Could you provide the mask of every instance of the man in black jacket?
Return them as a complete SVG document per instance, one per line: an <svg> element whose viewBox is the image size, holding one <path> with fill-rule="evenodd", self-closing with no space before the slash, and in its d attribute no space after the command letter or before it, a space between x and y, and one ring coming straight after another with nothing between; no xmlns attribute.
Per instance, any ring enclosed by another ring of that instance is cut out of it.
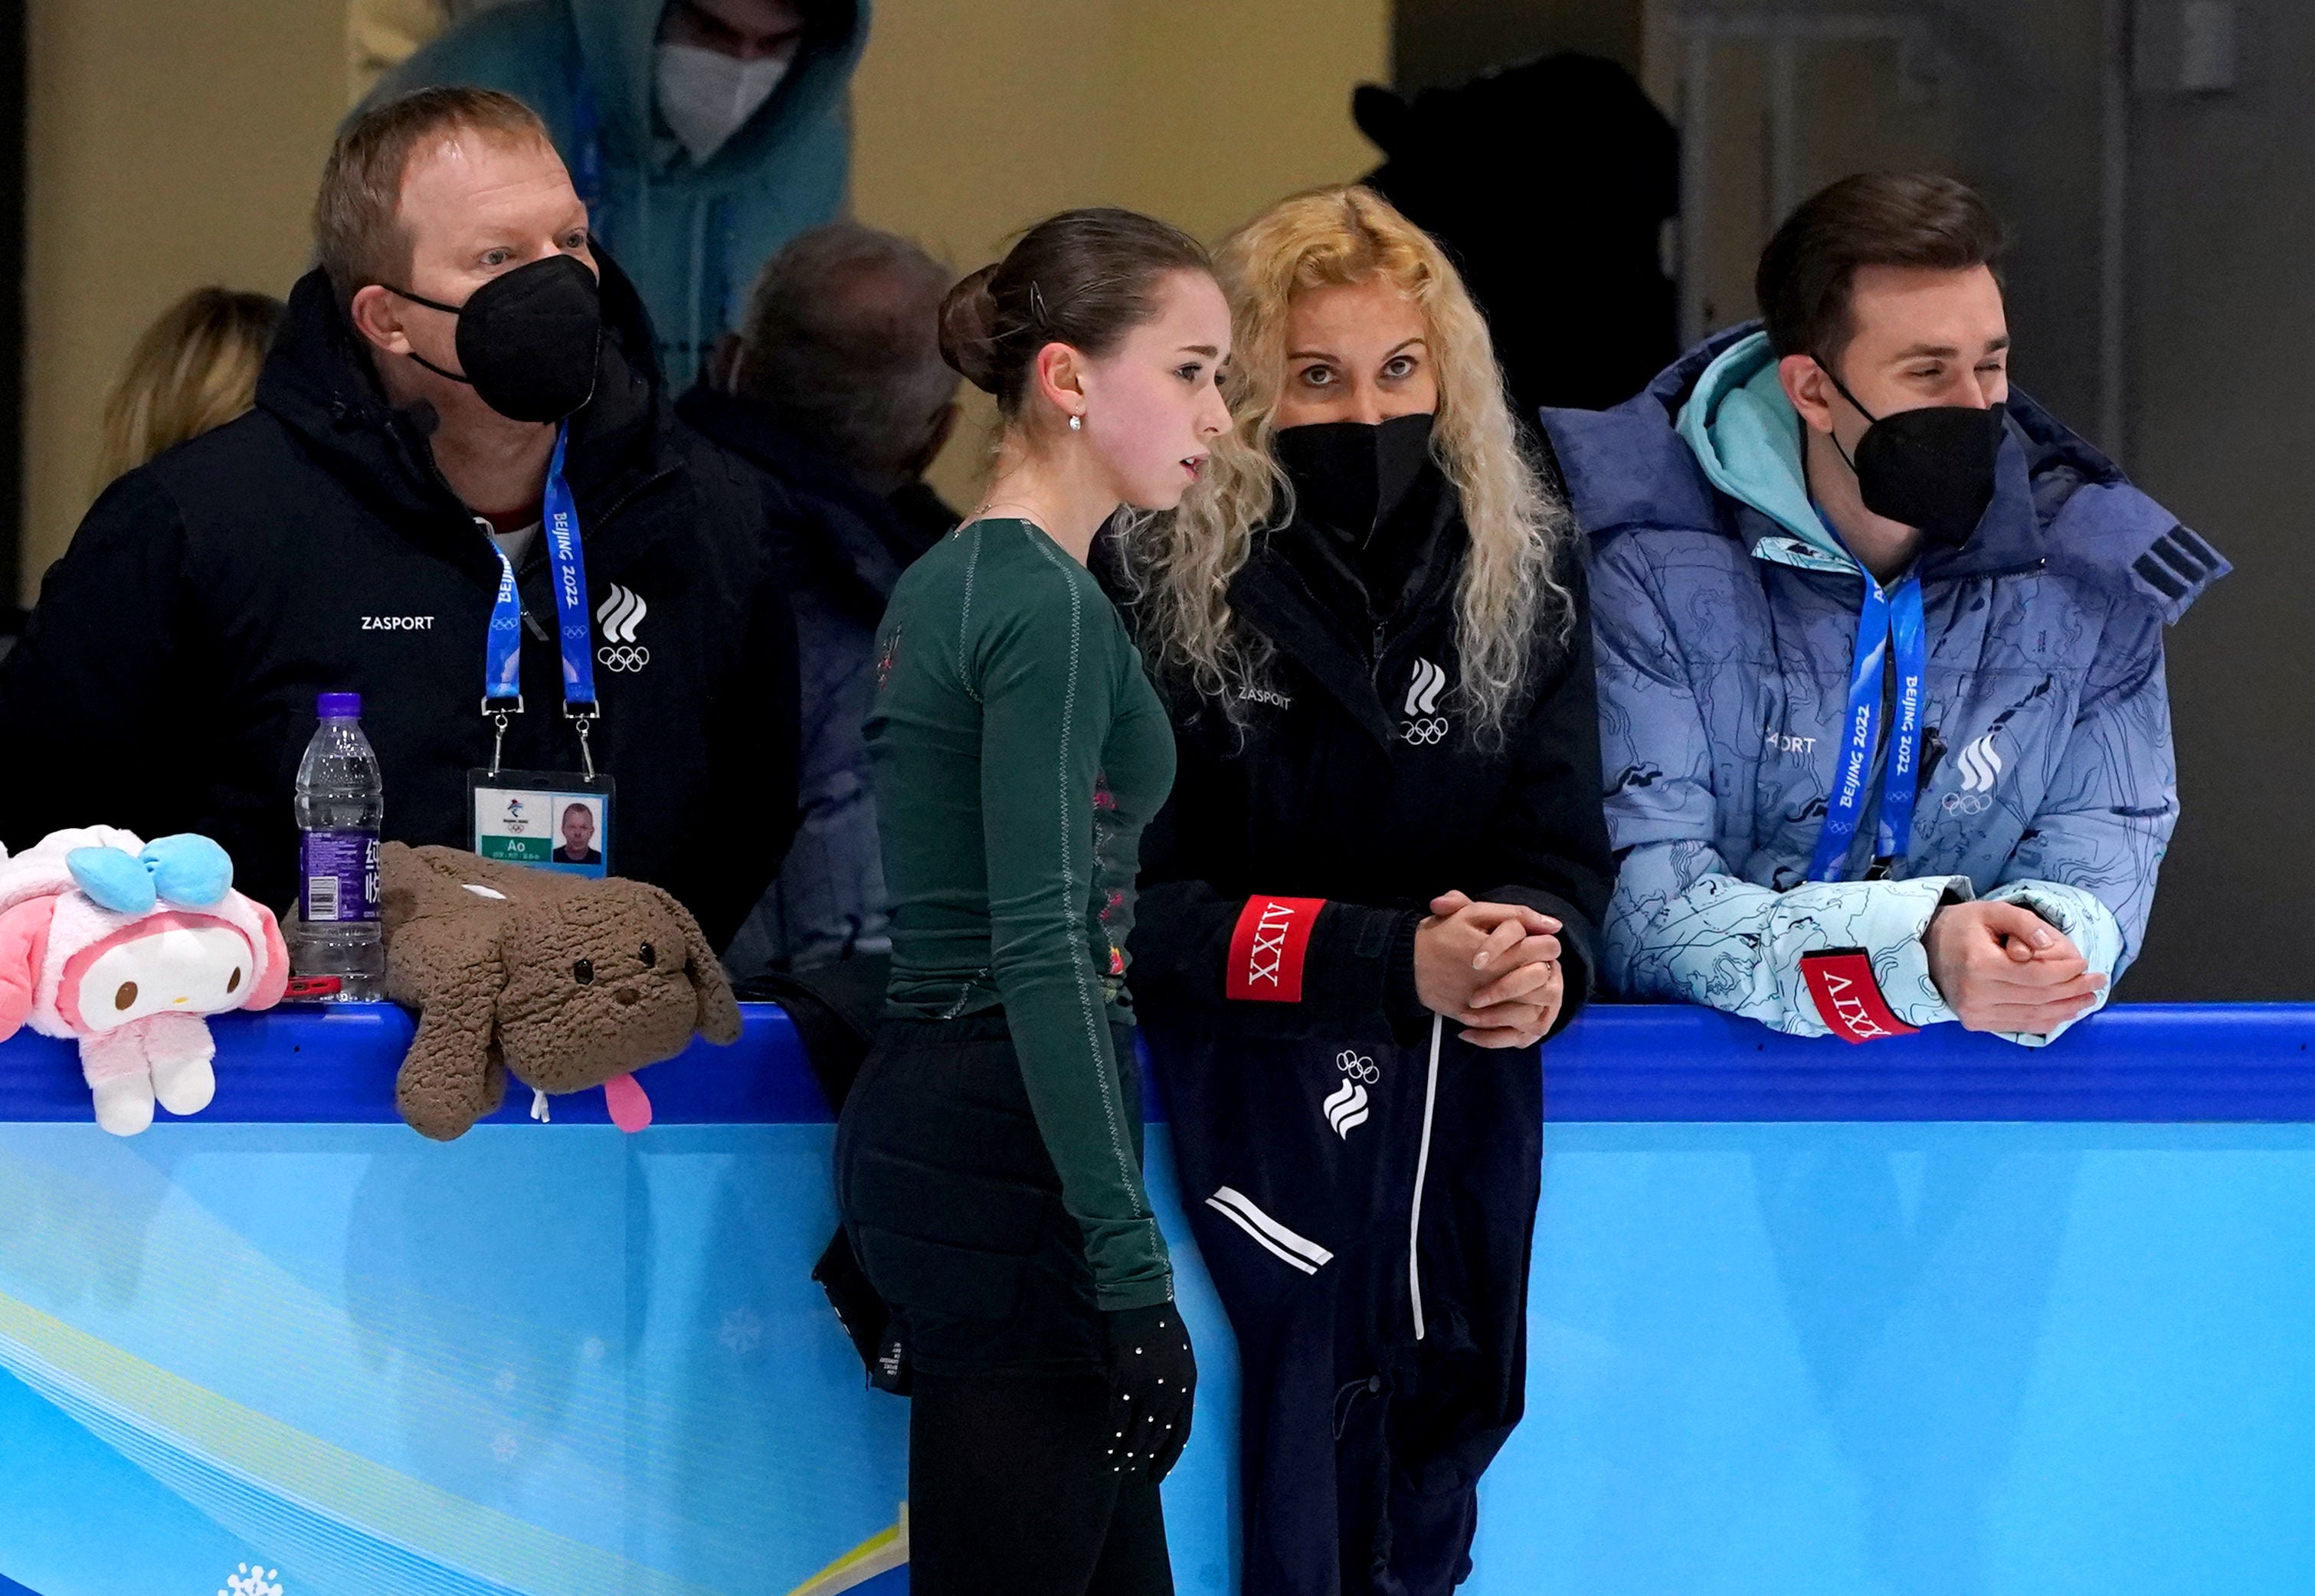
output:
<svg viewBox="0 0 2315 1596"><path fill-rule="evenodd" d="M956 376L937 350L937 315L951 274L909 240L846 221L805 232L767 262L754 286L741 332L728 338L706 379L680 400L678 413L701 432L760 469L794 512L792 594L799 630L803 757L801 829L779 875L724 954L734 980L748 986L889 949L887 899L863 723L871 697L874 632L899 575L958 520L922 477L954 425Z"/></svg>
<svg viewBox="0 0 2315 1596"><path fill-rule="evenodd" d="M0 839L19 847L58 826L117 822L149 835L198 830L226 847L245 891L279 906L294 894L293 781L321 689L359 690L383 774L388 838L472 847L466 773L491 761L484 646L504 571L511 572L520 712L507 714L501 762L510 769L579 770L587 738L594 766L616 784L608 819L615 868L673 891L719 944L737 927L785 854L795 803L794 631L772 556L763 496L734 461L675 426L661 395L645 314L626 279L590 248L586 213L540 123L519 101L481 90L428 90L365 112L340 134L315 209L322 264L297 284L252 412L122 477L98 501L47 581L22 642L0 669L0 739L11 763L0 790ZM563 593L563 632L542 522L559 438L584 568L584 590ZM567 714L565 653L592 652L597 720Z"/></svg>

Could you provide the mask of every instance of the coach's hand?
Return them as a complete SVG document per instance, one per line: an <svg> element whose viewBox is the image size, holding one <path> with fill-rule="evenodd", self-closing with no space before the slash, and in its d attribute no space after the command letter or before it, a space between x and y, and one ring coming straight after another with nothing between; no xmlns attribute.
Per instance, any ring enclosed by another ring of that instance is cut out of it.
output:
<svg viewBox="0 0 2315 1596"><path fill-rule="evenodd" d="M1932 918L1924 939L1930 976L1939 992L1967 1030L2010 1033L2045 1034L2090 1011L2108 979L2092 971L2069 939L2023 905L1997 901L1972 901L1943 907Z"/></svg>
<svg viewBox="0 0 2315 1596"><path fill-rule="evenodd" d="M1415 971L1417 990L1426 1006L1462 1024L1461 1039L1482 1048L1520 1048L1539 1041L1557 1020L1564 998L1559 920L1522 905L1474 901L1461 891L1449 891L1431 902L1431 916L1417 927Z"/></svg>

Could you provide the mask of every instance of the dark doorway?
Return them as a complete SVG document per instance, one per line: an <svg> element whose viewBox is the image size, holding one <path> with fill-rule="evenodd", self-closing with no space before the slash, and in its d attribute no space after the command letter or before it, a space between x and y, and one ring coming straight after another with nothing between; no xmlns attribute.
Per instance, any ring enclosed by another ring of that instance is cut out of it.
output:
<svg viewBox="0 0 2315 1596"><path fill-rule="evenodd" d="M1399 0L1393 18L1394 84L1404 93L1462 82L1487 69L1562 51L1576 51L1613 60L1637 76L1642 71L1643 26L1641 0Z"/></svg>

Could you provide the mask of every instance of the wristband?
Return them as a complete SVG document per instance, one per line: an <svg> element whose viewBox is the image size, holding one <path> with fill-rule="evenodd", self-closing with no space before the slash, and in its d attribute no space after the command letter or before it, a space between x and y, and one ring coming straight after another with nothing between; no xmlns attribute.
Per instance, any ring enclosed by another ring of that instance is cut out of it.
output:
<svg viewBox="0 0 2315 1596"><path fill-rule="evenodd" d="M1234 928L1226 978L1226 996L1236 1000L1298 1002L1301 1000L1303 971L1308 941L1317 916L1326 900L1257 895L1247 900Z"/></svg>
<svg viewBox="0 0 2315 1596"><path fill-rule="evenodd" d="M1800 966L1821 1019L1834 1034L1852 1043L1916 1033L1919 1028L1901 1022L1888 1005L1876 982L1870 956L1861 947L1821 950L1803 956Z"/></svg>

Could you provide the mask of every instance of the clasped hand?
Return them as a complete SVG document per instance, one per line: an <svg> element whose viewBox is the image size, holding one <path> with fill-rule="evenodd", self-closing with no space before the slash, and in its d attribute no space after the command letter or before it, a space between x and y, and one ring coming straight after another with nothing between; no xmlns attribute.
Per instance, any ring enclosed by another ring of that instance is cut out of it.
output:
<svg viewBox="0 0 2315 1596"><path fill-rule="evenodd" d="M1415 977L1417 994L1425 1007L1461 1024L1462 1040L1483 1048L1520 1048L1539 1042L1557 1021L1564 998L1559 921L1523 905L1474 901L1465 893L1451 891L1434 900L1415 935Z"/></svg>
<svg viewBox="0 0 2315 1596"><path fill-rule="evenodd" d="M1967 1030L2009 1033L2046 1034L2089 1012L2108 977L2092 971L2071 941L2025 906L2009 902L1974 900L1944 907L1933 916L1924 937L1929 973L1941 996Z"/></svg>

